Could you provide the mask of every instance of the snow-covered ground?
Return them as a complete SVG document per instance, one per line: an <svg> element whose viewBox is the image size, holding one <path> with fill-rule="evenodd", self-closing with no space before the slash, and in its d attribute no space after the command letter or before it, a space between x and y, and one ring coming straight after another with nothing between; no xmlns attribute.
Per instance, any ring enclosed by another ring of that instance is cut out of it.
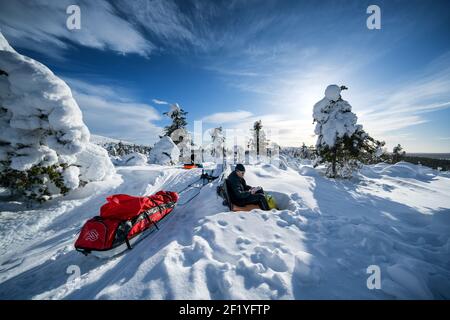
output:
<svg viewBox="0 0 450 320"><path fill-rule="evenodd" d="M117 167L118 175L103 182L95 182L80 190L73 191L63 200L53 200L38 209L24 208L18 203L0 203L0 299L299 299L330 298L385 299L402 298L425 299L450 299L450 175L402 162L394 165L382 164L364 167L360 174L351 180L332 180L325 178L312 168L292 161L286 170L267 164L247 166L246 180L251 185L260 185L275 195L282 210L266 212L258 210L241 213L228 212L215 192L216 183L205 186L199 195L186 205L177 207L160 231L149 236L125 254L106 260L80 254L72 248L78 232L85 220L97 214L107 195L117 193L140 195L153 193L161 189L177 191L199 178L201 169L186 170L167 166L154 165ZM369 290L366 285L369 275L366 271L369 265L378 265L381 271L381 289ZM181 204L198 191L183 193Z"/></svg>

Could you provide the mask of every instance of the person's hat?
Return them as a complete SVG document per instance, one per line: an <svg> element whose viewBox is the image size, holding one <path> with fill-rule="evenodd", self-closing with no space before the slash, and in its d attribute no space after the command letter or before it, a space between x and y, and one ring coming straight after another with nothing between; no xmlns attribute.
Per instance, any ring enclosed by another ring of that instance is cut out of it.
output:
<svg viewBox="0 0 450 320"><path fill-rule="evenodd" d="M240 164L237 164L235 168L235 170L245 172L245 168L244 165Z"/></svg>

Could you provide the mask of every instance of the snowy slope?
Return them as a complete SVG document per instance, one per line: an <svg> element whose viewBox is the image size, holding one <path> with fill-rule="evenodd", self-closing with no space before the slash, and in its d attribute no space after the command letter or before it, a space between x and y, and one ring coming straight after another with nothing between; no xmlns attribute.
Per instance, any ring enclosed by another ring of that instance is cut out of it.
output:
<svg viewBox="0 0 450 320"><path fill-rule="evenodd" d="M261 185L275 195L282 210L267 212L256 210L249 213L229 213L216 195L214 184L204 187L199 196L186 205L177 207L161 231L150 236L126 254L107 260L83 256L72 249L76 234L84 221L97 213L106 196L112 193L147 194L163 189L177 191L198 178L200 169L187 170L155 165L117 168L119 177L70 194L66 199L47 203L45 208L23 210L18 204L2 202L0 220L0 299L300 299L323 298L390 299L396 298L431 299L450 299L450 177L442 173L406 163L391 166L383 164L365 167L359 176L350 181L325 179L309 166L290 161L287 171L268 165L247 166L246 180L252 185ZM368 265L378 265L381 269L382 289L367 290ZM79 267L81 278L72 278L73 265ZM182 203L194 192L182 195Z"/></svg>

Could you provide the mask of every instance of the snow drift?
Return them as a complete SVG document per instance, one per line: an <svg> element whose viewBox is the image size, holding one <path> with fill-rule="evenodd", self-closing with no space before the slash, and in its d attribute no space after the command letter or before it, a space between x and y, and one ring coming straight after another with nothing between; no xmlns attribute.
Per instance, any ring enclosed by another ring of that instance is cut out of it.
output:
<svg viewBox="0 0 450 320"><path fill-rule="evenodd" d="M66 83L56 76L44 65L32 59L17 53L0 33L0 70L5 71L0 77L0 123L2 127L0 135L0 159L4 164L0 170L14 170L22 172L38 167L58 166L56 170L63 175L65 186L70 189L78 188L81 179L86 182L102 180L114 173L114 168L105 150L89 142L90 133L82 119L82 114Z"/></svg>

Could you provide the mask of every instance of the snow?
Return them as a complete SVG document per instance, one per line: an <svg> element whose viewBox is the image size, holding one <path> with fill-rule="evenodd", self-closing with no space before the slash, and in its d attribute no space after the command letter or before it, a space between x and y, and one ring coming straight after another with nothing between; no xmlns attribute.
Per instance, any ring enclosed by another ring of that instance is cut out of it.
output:
<svg viewBox="0 0 450 320"><path fill-rule="evenodd" d="M101 180L114 173L114 169L106 153L103 149L89 143L90 133L83 121L81 112L66 83L56 76L44 65L32 59L17 53L0 33L0 68L9 75L0 75L0 123L2 127L0 134L0 156L3 161L11 161L10 168L16 170L25 171L37 165L46 166L66 163L70 169L72 165L80 166L81 179L87 182ZM71 172L64 174L71 188L75 187L74 168Z"/></svg>
<svg viewBox="0 0 450 320"><path fill-rule="evenodd" d="M79 185L79 181L80 169L75 166L71 166L65 170L63 174L64 184L70 189L76 189Z"/></svg>
<svg viewBox="0 0 450 320"><path fill-rule="evenodd" d="M174 164L178 163L178 160L180 155L180 151L171 138L167 136L163 136L154 146L150 152L149 157L149 163L154 164L158 164L165 165Z"/></svg>
<svg viewBox="0 0 450 320"><path fill-rule="evenodd" d="M337 101L340 97L341 90L339 86L337 85L330 85L326 88L325 93L325 97L330 100L333 101Z"/></svg>
<svg viewBox="0 0 450 320"><path fill-rule="evenodd" d="M0 51L3 51L16 52L9 44L7 40L6 40L1 32L0 33Z"/></svg>
<svg viewBox="0 0 450 320"><path fill-rule="evenodd" d="M139 153L135 152L124 156L121 161L122 165L129 166L142 166L147 164L148 160L146 155Z"/></svg>
<svg viewBox="0 0 450 320"><path fill-rule="evenodd" d="M76 154L76 158L75 163L81 166L80 169L80 178L86 181L96 181L103 180L115 173L115 169L108 155L106 150L99 146L91 143L88 143L82 151Z"/></svg>
<svg viewBox="0 0 450 320"><path fill-rule="evenodd" d="M252 185L261 185L277 199L280 210L232 213L223 206L215 191L217 183L206 185L197 197L187 204L176 208L161 230L145 239L132 250L110 260L101 260L91 256L86 257L75 251L73 245L82 224L89 218L97 214L107 195L118 193L137 195L152 194L161 189L179 191L199 178L201 169L185 170L170 166L153 165L117 167L118 176L71 191L67 197L50 201L42 207L26 209L13 202L0 202L0 299L318 299L450 299L450 206L448 200L450 189L450 175L423 167L402 162L394 165L382 164L364 166L357 176L349 180L334 180L325 178L306 161L283 157L284 169L268 164L246 165L246 181ZM368 277L367 268L375 264L381 269L381 289L369 290L366 285ZM181 195L180 203L184 203L199 190L191 190ZM71 276L78 267L80 278Z"/></svg>

